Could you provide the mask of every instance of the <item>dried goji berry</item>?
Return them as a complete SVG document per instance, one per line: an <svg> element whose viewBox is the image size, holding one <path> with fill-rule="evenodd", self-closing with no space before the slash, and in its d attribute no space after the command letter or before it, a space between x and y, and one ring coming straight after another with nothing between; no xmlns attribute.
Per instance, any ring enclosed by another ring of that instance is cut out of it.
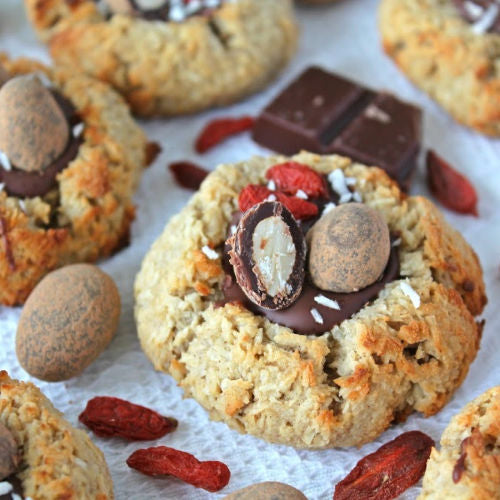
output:
<svg viewBox="0 0 500 500"><path fill-rule="evenodd" d="M239 207L242 212L244 212L253 206L267 199L273 199L268 197L274 196L276 200L282 203L293 215L297 220L306 219L318 215L318 208L315 204L303 199L287 195L284 193L277 191L272 191L265 186L259 185L248 185L240 192L239 199Z"/></svg>
<svg viewBox="0 0 500 500"><path fill-rule="evenodd" d="M169 167L177 182L182 187L193 190L198 190L203 181L209 173L207 170L193 163L185 161L171 163Z"/></svg>
<svg viewBox="0 0 500 500"><path fill-rule="evenodd" d="M457 212L467 214L478 215L477 208L477 194L474 188L468 179L454 169L443 159L430 149L427 154L427 178L429 187L438 200L448 208Z"/></svg>
<svg viewBox="0 0 500 500"><path fill-rule="evenodd" d="M249 116L245 116L240 118L231 118L215 119L207 124L198 137L195 144L195 148L198 153L203 153L215 146L229 137L250 129L254 126L254 118Z"/></svg>
<svg viewBox="0 0 500 500"><path fill-rule="evenodd" d="M202 462L198 460L191 454L171 448L163 446L159 447L137 450L127 459L127 465L147 475L153 476L164 475L170 475L182 480L196 487L204 489L211 492L217 492L226 486L230 479L230 470L224 463L217 461L208 461Z"/></svg>
<svg viewBox="0 0 500 500"><path fill-rule="evenodd" d="M161 153L162 149L160 144L156 142L149 142L146 146L146 166L150 166L156 159L159 154Z"/></svg>
<svg viewBox="0 0 500 500"><path fill-rule="evenodd" d="M176 419L165 417L150 409L115 397L95 397L88 402L86 408L79 416L79 420L96 434L101 437L118 436L132 440L150 440L157 439L176 429L178 424Z"/></svg>
<svg viewBox="0 0 500 500"><path fill-rule="evenodd" d="M326 197L328 193L325 178L308 166L295 162L288 162L275 165L266 172L267 179L274 181L278 189L286 193L294 195L300 190L312 197Z"/></svg>
<svg viewBox="0 0 500 500"><path fill-rule="evenodd" d="M368 498L372 500L389 500L395 498L411 486L419 481L425 471L427 461L434 443L430 437L420 431L411 431L403 434L382 446L376 451L360 460L348 476L336 485L333 500L359 500Z"/></svg>

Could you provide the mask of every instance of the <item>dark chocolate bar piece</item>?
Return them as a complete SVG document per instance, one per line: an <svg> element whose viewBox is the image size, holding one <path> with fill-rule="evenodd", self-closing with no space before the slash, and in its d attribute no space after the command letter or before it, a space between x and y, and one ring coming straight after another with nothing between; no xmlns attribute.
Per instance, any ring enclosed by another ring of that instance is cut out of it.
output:
<svg viewBox="0 0 500 500"><path fill-rule="evenodd" d="M342 77L334 75L316 67L311 67L304 72L270 104L266 107L258 118L253 130L253 138L257 143L283 154L292 155L303 149L320 154L339 153L362 163L381 167L405 189L409 187L411 175L415 167L421 139L421 112L419 108L404 102L387 93L376 93Z"/></svg>

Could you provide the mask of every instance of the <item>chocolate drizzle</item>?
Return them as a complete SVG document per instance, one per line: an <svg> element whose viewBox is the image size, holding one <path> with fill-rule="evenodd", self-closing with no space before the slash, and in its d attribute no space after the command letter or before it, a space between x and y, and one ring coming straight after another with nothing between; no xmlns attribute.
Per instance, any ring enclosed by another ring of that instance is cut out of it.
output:
<svg viewBox="0 0 500 500"><path fill-rule="evenodd" d="M71 132L68 144L64 152L50 165L41 172L27 172L17 168L13 165L11 170L6 170L0 164L0 182L5 183L5 189L8 195L23 198L28 197L43 196L55 186L57 174L65 168L77 156L79 148L83 141L81 137L75 137ZM52 90L53 95L67 119L71 128L81 122L72 103L56 91Z"/></svg>

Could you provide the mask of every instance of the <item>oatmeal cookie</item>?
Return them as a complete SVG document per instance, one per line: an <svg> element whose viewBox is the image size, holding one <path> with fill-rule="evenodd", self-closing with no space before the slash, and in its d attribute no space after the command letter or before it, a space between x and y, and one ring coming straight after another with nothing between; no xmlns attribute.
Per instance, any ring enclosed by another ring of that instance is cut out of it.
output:
<svg viewBox="0 0 500 500"><path fill-rule="evenodd" d="M423 490L418 500L425 500L448 498L464 500L487 500L500 499L500 385L487 391L468 404L459 414L454 417L442 435L440 452L434 448L429 459L423 481Z"/></svg>
<svg viewBox="0 0 500 500"><path fill-rule="evenodd" d="M55 187L42 196L23 197L9 194L6 184L0 191L0 303L9 305L22 304L39 280L51 270L74 262L94 261L117 250L128 241L129 231L135 212L131 199L143 168L147 162L147 140L133 120L126 105L120 96L105 84L88 77L61 70L52 70L36 62L24 59L11 61L4 55L0 55L0 61L12 76L37 73L46 75L60 94L70 101L83 123L81 143L73 160L57 174Z"/></svg>
<svg viewBox="0 0 500 500"><path fill-rule="evenodd" d="M486 25L471 24L461 15L457 0L382 0L380 8L380 25L383 47L387 53L413 82L428 93L458 121L483 133L493 136L500 136L500 72L497 61L500 54L500 34L494 31L485 32ZM467 2L471 4L480 2Z"/></svg>
<svg viewBox="0 0 500 500"><path fill-rule="evenodd" d="M295 52L297 32L291 0L225 0L222 5L202 15L193 15L180 22L147 19L121 14L106 17L99 10L93 0L52 0L48 2L25 0L28 15L41 38L48 43L52 56L57 63L99 78L111 84L124 96L136 114L144 116L184 114L231 103L264 87L284 66Z"/></svg>
<svg viewBox="0 0 500 500"><path fill-rule="evenodd" d="M0 421L12 434L17 444L22 451L20 470L16 475L21 482L24 496L37 500L53 500L65 498L76 498L80 500L108 500L114 498L112 480L102 452L95 446L86 433L71 426L37 387L30 383L26 383L10 379L6 371L1 371L0 376Z"/></svg>
<svg viewBox="0 0 500 500"><path fill-rule="evenodd" d="M482 325L475 322L474 316L480 314L486 301L482 272L476 255L459 233L452 229L432 203L423 197L406 197L381 169L367 167L338 156L324 156L302 153L290 159L284 157L254 158L236 165L223 164L209 175L187 206L170 221L145 258L135 284L135 315L142 348L158 370L171 374L189 396L201 403L214 419L224 421L233 428L271 441L303 448L319 448L359 445L374 439L394 421L403 419L414 410L431 416L442 408L465 377L479 347ZM354 180L363 202L380 213L392 232L401 237L399 277L384 286L377 299L320 336L298 334L236 303L222 305L224 274L220 255L214 254L224 244L229 224L238 208L238 194L249 184L267 183L266 171L275 164L291 160L307 165L323 175L339 170ZM416 305L405 293L403 282L411 286L421 299Z"/></svg>

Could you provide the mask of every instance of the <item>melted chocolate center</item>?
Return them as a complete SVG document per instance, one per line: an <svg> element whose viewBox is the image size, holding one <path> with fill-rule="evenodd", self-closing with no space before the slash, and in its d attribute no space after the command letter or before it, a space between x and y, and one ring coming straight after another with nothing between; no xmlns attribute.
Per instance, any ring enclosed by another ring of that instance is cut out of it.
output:
<svg viewBox="0 0 500 500"><path fill-rule="evenodd" d="M77 155L79 148L83 141L81 137L75 137L72 132L72 128L81 121L70 101L57 92L52 90L53 95L67 119L70 126L70 138L64 152L50 165L41 172L27 172L17 168L14 164L11 170L6 170L0 164L0 182L4 183L6 191L9 195L22 198L29 197L43 196L55 186L57 174L65 168Z"/></svg>
<svg viewBox="0 0 500 500"><path fill-rule="evenodd" d="M474 25L475 29L478 33L492 32L496 33L500 33L500 3L495 0L453 0L453 1L463 18L470 23Z"/></svg>
<svg viewBox="0 0 500 500"><path fill-rule="evenodd" d="M399 257L397 248L392 248L386 269L378 281L360 291L351 293L337 293L321 290L312 283L307 272L301 295L290 307L280 310L271 310L262 308L250 301L236 281L232 267L229 261L229 247L225 245L223 255L223 267L226 274L222 288L224 299L219 305L236 302L241 304L253 313L262 315L275 323L288 327L298 334L309 335L320 335L328 331L360 310L367 303L375 299L386 284L398 278L400 268ZM319 303L314 299L320 295L338 303L340 310L330 308ZM317 203L321 214L323 206L329 201L338 203L338 196L330 191L330 200L309 200ZM305 235L320 216L301 222L301 228ZM233 217L230 226L237 225L242 216L242 212L237 212ZM320 315L322 323L317 321L311 312L314 308Z"/></svg>

